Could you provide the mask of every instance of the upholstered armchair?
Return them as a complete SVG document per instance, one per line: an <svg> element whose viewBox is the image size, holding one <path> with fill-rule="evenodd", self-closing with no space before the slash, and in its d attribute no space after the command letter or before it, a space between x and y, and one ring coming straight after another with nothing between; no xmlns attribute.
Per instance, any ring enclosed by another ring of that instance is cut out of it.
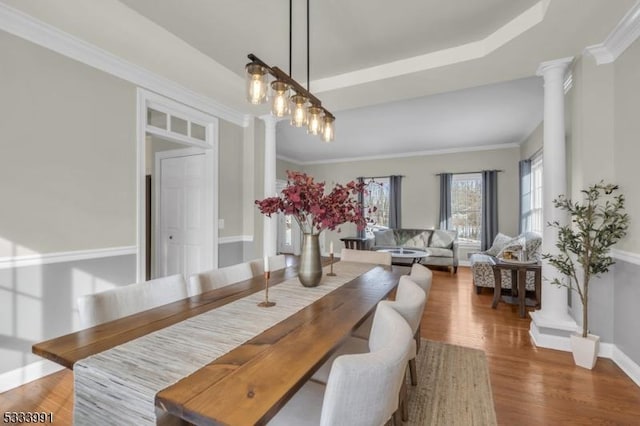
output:
<svg viewBox="0 0 640 426"><path fill-rule="evenodd" d="M476 291L479 295L483 287L495 288L495 280L491 260L492 257L501 257L502 252L516 245L525 247L528 261L540 259L540 249L542 240L539 234L532 232L526 232L514 238L508 236L500 233L495 238L491 248L483 252L474 254L470 258L473 281ZM512 279L511 272L506 270L501 270L502 288L510 289L512 286ZM526 275L525 288L528 291L535 291L535 273L529 270Z"/></svg>

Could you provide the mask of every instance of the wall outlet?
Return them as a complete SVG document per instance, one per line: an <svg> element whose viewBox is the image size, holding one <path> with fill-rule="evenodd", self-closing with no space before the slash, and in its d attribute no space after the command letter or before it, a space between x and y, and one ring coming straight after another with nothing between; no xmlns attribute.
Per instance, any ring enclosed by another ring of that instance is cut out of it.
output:
<svg viewBox="0 0 640 426"><path fill-rule="evenodd" d="M224 229L225 224L224 219L219 219L218 222L218 228L220 229Z"/></svg>

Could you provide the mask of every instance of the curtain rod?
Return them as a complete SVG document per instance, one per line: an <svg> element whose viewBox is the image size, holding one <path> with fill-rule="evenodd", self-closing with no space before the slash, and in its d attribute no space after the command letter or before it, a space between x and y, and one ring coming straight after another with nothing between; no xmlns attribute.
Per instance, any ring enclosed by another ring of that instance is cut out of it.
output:
<svg viewBox="0 0 640 426"><path fill-rule="evenodd" d="M355 179L369 179L384 178L388 178L392 176L398 176L403 178L407 176L404 175L389 175L385 176L372 176L358 177Z"/></svg>
<svg viewBox="0 0 640 426"><path fill-rule="evenodd" d="M462 172L448 173L451 174L474 174L481 173L485 171L491 171L500 172L504 172L504 170L497 170L493 169L495 170L488 170L476 171ZM448 174L443 172L444 173L439 173L435 174L435 176L439 176L444 174Z"/></svg>

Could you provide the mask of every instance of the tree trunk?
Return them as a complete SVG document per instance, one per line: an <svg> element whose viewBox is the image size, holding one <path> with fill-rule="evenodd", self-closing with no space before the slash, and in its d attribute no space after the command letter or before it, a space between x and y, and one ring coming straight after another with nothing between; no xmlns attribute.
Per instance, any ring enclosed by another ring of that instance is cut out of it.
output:
<svg viewBox="0 0 640 426"><path fill-rule="evenodd" d="M587 339L588 331L588 290L589 278L585 275L584 281L583 292L583 305L582 309L583 319L583 326L582 337Z"/></svg>

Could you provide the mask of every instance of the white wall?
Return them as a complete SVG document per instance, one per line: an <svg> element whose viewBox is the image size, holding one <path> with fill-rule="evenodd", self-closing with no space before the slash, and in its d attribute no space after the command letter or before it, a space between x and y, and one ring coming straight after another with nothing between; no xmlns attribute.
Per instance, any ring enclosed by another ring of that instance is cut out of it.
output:
<svg viewBox="0 0 640 426"><path fill-rule="evenodd" d="M44 263L0 262L0 386L6 383L7 372L24 366L40 358L31 354L31 344L71 332L78 327L76 300L80 295L135 282L135 253L129 250L95 253L90 250L136 245L136 91L131 84L0 31L0 51L4 54L0 71L0 182L0 259L37 253L49 255ZM61 252L75 252L74 256L59 255ZM8 374L21 380L20 374ZM78 259L78 250L84 258Z"/></svg>
<svg viewBox="0 0 640 426"><path fill-rule="evenodd" d="M492 169L504 170L498 177L499 228L501 232L516 236L518 228L518 161L520 157L519 147L506 149L408 157L353 162L307 165L297 168L311 174L317 181L325 181L328 187L332 187L335 183L345 183L360 176L375 176L404 175L402 183L402 218L401 227L406 228L438 228L439 204L439 178L437 174L443 172L459 173ZM342 247L339 238L356 234L355 226L346 224L341 227L342 233L324 232L327 246L329 241L334 241L335 248ZM282 170L286 163L278 168Z"/></svg>
<svg viewBox="0 0 640 426"><path fill-rule="evenodd" d="M0 198L4 206L0 210L0 257L131 245L135 245L136 149L135 137L136 103L135 88L130 84L0 31L0 50L4 53L0 72L0 123L2 154L0 158Z"/></svg>

